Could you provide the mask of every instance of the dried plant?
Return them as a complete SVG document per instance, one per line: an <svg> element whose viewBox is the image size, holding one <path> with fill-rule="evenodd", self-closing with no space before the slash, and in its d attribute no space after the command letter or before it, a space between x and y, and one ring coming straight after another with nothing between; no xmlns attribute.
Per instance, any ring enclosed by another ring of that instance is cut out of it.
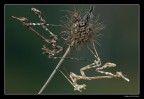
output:
<svg viewBox="0 0 144 99"><path fill-rule="evenodd" d="M66 16L67 20L63 25L57 25L49 24L44 20L42 16L42 12L35 8L31 8L31 10L40 20L40 22L38 23L27 23L28 19L23 17L19 17L11 16L15 19L16 19L21 22L24 26L35 34L46 43L46 44L51 46L51 48L49 48L45 45L44 44L42 49L44 54L48 55L48 58L52 58L56 59L57 58L61 58L61 59L48 79L41 89L38 94L41 94L46 87L49 83L53 77L56 72L56 71L60 71L64 76L72 85L74 88L74 90L76 90L80 92L86 87L86 84L79 85L77 82L79 80L91 80L107 78L118 78L120 77L129 82L129 79L125 77L122 73L123 72L116 72L116 74L110 73L112 72L106 72L102 70L109 67L115 67L116 65L117 64L108 62L103 65L102 64L95 47L95 41L97 44L97 38L99 34L98 34L103 28L104 30L104 26L103 24L99 22L99 18L98 17L95 21L93 13L94 7L92 6L90 6L89 10L88 10L82 15L79 10L74 9L74 11L68 11L69 15ZM92 54L95 58L94 62L80 69L80 71L81 75L78 75L72 72L71 71L69 77L66 76L59 68L66 57L67 58L71 59L84 60L80 58L77 58L67 57L68 54L72 48L76 48L76 49L84 45L87 46L88 49ZM105 74L105 76L98 76L90 77L86 76L84 71L91 68L95 68L97 72L102 73L100 74ZM55 55L63 51L64 50L62 46L57 45L57 42L59 38L62 38L65 42L65 43L68 47L63 56L61 57L56 57ZM40 26L51 35L49 39L47 39L31 27L34 26ZM60 26L65 30L62 30L60 35L56 35L48 29L48 26ZM92 51L92 50L89 46L90 42L91 43L94 51Z"/></svg>

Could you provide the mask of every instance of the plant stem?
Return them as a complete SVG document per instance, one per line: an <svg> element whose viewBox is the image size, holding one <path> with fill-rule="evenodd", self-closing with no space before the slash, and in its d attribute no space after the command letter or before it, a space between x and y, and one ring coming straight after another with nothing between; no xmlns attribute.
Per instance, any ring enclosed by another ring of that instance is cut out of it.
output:
<svg viewBox="0 0 144 99"><path fill-rule="evenodd" d="M38 94L41 94L44 90L46 87L50 82L56 72L64 60L68 54L70 50L71 46L69 46L66 51L65 53L59 62L50 76L47 80L46 82L41 89Z"/></svg>

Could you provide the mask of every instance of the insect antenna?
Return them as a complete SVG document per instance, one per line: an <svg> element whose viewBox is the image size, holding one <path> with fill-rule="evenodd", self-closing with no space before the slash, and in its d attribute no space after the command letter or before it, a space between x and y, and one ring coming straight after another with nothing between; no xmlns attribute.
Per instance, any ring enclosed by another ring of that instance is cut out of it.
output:
<svg viewBox="0 0 144 99"><path fill-rule="evenodd" d="M62 66L65 72L67 77L69 77L69 75L70 75L65 67L66 66Z"/></svg>
<svg viewBox="0 0 144 99"><path fill-rule="evenodd" d="M63 59L68 59L80 61L93 61L93 59L87 59L84 57L66 57ZM57 59L62 59L62 57L56 57L52 56L54 57L50 57L48 58Z"/></svg>
<svg viewBox="0 0 144 99"><path fill-rule="evenodd" d="M62 11L70 13L73 11L67 10L59 10Z"/></svg>
<svg viewBox="0 0 144 99"><path fill-rule="evenodd" d="M101 46L102 45L98 42L101 40L98 39L93 41L96 42L97 45Z"/></svg>
<svg viewBox="0 0 144 99"><path fill-rule="evenodd" d="M92 54L93 54L95 58L97 58L96 54L88 47L90 46L87 46L87 47Z"/></svg>
<svg viewBox="0 0 144 99"><path fill-rule="evenodd" d="M58 70L68 81L72 86L74 86L71 80L59 69Z"/></svg>
<svg viewBox="0 0 144 99"><path fill-rule="evenodd" d="M95 45L93 39L92 41L93 49L94 49L96 57L98 57L98 53L97 53Z"/></svg>

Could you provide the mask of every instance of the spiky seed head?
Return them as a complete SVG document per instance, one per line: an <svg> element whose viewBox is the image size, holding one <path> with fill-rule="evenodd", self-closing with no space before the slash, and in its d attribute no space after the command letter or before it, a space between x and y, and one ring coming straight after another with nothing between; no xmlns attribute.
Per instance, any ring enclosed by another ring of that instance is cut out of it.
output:
<svg viewBox="0 0 144 99"><path fill-rule="evenodd" d="M104 29L104 26L100 23L97 22L99 21L95 21L94 23L93 17L90 16L93 16L89 14L93 14L91 10L88 11L91 11L91 12L87 12L86 14L82 16L79 12L75 10L72 14L71 13L69 18L66 19L68 19L66 24L64 26L65 29L64 32L63 32L66 37L66 44L70 45L77 48L78 46L78 48L82 46L88 42L96 38L96 34L103 29ZM73 41L73 45L72 43Z"/></svg>

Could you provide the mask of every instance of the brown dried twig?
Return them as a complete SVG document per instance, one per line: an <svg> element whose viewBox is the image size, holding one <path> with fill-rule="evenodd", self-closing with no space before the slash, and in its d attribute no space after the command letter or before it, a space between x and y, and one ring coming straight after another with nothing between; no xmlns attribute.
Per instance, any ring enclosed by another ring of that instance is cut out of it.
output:
<svg viewBox="0 0 144 99"><path fill-rule="evenodd" d="M25 22L29 19L22 17L19 18L19 17L12 16L13 18L18 20L19 21L25 26L26 26L26 28L30 30L35 34L46 43L52 46L53 50L51 50L44 45L43 46L42 50L44 51L43 54L48 54L49 59L50 58L54 56L56 54L64 50L63 49L61 46L57 46L56 43L58 39L57 36L52 33L46 26L47 25L45 20L42 18L41 13L40 11L34 8L30 9L37 15L41 22L42 23L27 23ZM39 92L38 94L41 94L51 80L58 69L68 54L72 45L73 45L73 42L72 42L67 49L65 53L59 62L50 76ZM47 39L39 33L32 28L31 26L42 26L45 30L49 32L51 36L51 39L47 40L49 39Z"/></svg>

